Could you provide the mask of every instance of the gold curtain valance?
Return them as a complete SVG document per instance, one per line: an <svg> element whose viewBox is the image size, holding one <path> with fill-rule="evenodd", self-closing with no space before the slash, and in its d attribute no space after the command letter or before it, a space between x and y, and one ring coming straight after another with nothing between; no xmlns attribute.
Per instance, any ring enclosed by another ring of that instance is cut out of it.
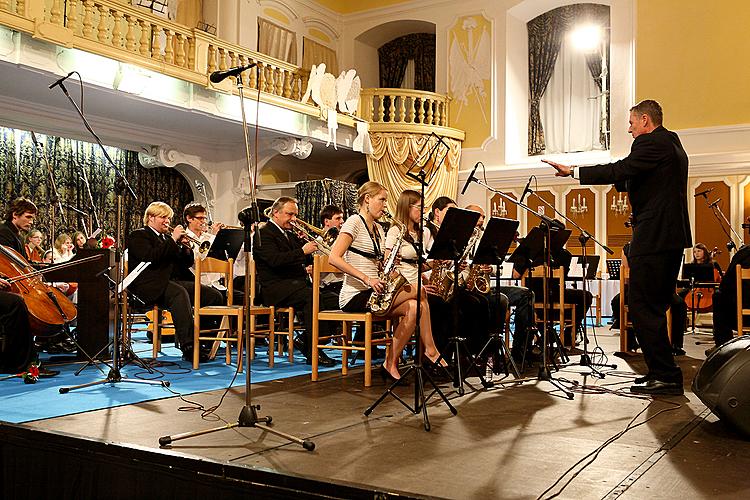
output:
<svg viewBox="0 0 750 500"><path fill-rule="evenodd" d="M433 162L439 163L444 156L444 160L425 190L425 207L430 207L439 196L448 196L455 199L457 192L458 170L461 152L461 142L447 137L442 140L450 147L446 152L444 147L438 147L434 158L427 156L438 140L433 136L405 133L370 133L373 151L367 158L368 170L370 179L382 183L389 191L389 207L394 208L399 195L406 189L420 190L419 184L405 175L418 159L422 162L427 162L424 169L429 171Z"/></svg>

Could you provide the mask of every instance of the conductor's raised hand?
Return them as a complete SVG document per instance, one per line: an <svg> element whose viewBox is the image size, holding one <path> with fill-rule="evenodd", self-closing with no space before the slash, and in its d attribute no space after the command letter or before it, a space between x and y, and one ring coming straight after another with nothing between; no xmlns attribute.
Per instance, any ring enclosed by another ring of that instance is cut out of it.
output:
<svg viewBox="0 0 750 500"><path fill-rule="evenodd" d="M543 159L541 161L550 165L556 169L556 176L561 177L572 176L572 167L565 165L549 160Z"/></svg>

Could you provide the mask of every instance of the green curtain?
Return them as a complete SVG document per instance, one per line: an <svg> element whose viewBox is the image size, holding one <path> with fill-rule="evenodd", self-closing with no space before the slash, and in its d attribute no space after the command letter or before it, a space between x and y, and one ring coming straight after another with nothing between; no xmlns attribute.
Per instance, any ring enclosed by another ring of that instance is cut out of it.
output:
<svg viewBox="0 0 750 500"><path fill-rule="evenodd" d="M117 194L115 190L116 173L104 156L97 144L69 139L36 134L41 147L35 147L30 132L0 127L0 187L2 191L2 209L4 214L9 202L19 196L28 197L38 206L39 212L35 227L42 231L45 237L45 246L49 247L54 239L50 236L52 216L55 215L55 234L83 229L83 216L77 213L73 208L89 213L91 206L83 177L86 173L103 233L116 236L116 220ZM183 207L193 199L190 183L178 172L170 167L147 169L139 165L136 152L105 146L109 155L131 185L137 196L135 200L126 192L123 196L123 235L142 226L142 216L147 205L153 201L164 201L174 209L179 220ZM52 203L52 191L45 156L54 175L55 182L63 209L61 214L57 204ZM86 218L86 225L91 232L96 226L93 219Z"/></svg>
<svg viewBox="0 0 750 500"><path fill-rule="evenodd" d="M314 225L320 227L320 212L326 205L335 205L343 211L345 219L350 215L357 213L358 209L357 202L357 185L339 180L323 179L298 182L296 186L296 195L299 205L299 215L301 219Z"/></svg>

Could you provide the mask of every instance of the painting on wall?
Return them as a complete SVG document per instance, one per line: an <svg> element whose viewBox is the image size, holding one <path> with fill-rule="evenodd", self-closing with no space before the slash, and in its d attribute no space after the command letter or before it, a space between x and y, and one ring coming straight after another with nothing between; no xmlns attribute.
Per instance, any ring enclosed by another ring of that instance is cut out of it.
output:
<svg viewBox="0 0 750 500"><path fill-rule="evenodd" d="M492 83L492 21L481 15L459 17L449 30L448 37L449 46L448 60L449 94L452 99L450 108L451 126L464 130L467 133L463 148L481 147L492 134L492 118L491 114L493 106Z"/></svg>

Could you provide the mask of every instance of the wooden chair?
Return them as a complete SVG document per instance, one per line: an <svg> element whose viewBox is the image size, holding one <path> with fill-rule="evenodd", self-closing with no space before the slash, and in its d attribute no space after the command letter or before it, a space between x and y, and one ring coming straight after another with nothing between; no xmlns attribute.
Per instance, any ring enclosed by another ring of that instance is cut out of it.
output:
<svg viewBox="0 0 750 500"><path fill-rule="evenodd" d="M161 334L170 334L175 335L170 312L160 308L156 305L148 307L138 307L130 304L130 295L127 289L122 293L121 316L124 327L123 332L124 338L121 340L126 343L131 341L133 331L150 331L152 334L152 356L155 360L161 351ZM128 264L125 260L123 263L123 277L127 276L128 272ZM146 325L145 329L136 329L133 325L137 323Z"/></svg>
<svg viewBox="0 0 750 500"><path fill-rule="evenodd" d="M250 331L254 333L250 336L250 360L254 359L255 339L259 337L263 337L268 338L269 348L269 367L273 366L273 354L275 347L274 343L277 336L278 336L278 354L283 355L284 351L281 337L276 334L276 327L277 315L286 315L286 329L277 331L285 333L287 337L288 355L289 362L293 364L294 358L294 349L293 345L294 331L294 321L295 315L293 307L277 307L273 306L274 315L269 318L269 328L260 330L256 327L255 315L251 315L250 322ZM251 257L249 274L250 280L250 305L254 308L267 306L260 306L256 305L256 298L257 282L255 261ZM279 326L282 319L278 318ZM275 335L270 335L272 330Z"/></svg>
<svg viewBox="0 0 750 500"><path fill-rule="evenodd" d="M736 276L737 284L736 282L737 290L737 331L738 335L743 335L745 328L743 320L744 316L750 316L750 308L743 307L743 280L750 281L750 268L743 268L738 265Z"/></svg>
<svg viewBox="0 0 750 500"><path fill-rule="evenodd" d="M543 295L535 294L534 310L537 312L536 317L543 320L545 314L543 297L548 294L548 288L554 286L559 288L559 298L557 302L551 304L552 312L556 312L557 320L559 327L561 342L564 344L565 335L564 334L565 327L571 327L571 339L570 344L566 347L572 347L575 345L576 331L576 326L575 309L574 305L565 303L564 294L565 289L564 276L564 272L563 268L553 269L552 277L546 281L547 289L543 289ZM542 267L533 268L528 279L536 278L540 279L544 277L546 268ZM530 288L530 283L527 282L526 286Z"/></svg>
<svg viewBox="0 0 750 500"><path fill-rule="evenodd" d="M320 311L320 289L321 273L341 271L329 264L327 256L315 255L313 267L313 307L312 358L312 381L318 381L318 349L329 349L342 350L342 375L348 375L348 364L347 360L349 351L357 351L364 352L364 386L369 388L372 384L372 349L380 345L390 345L391 340L387 335L382 338L373 338L373 317L370 312L354 313L348 313L340 310ZM320 337L320 321L333 321L342 322L343 328L342 334ZM365 341L359 345L351 342L351 324L356 321L364 323L365 331ZM326 344L325 341L332 341L337 339L341 342L337 344Z"/></svg>
<svg viewBox="0 0 750 500"><path fill-rule="evenodd" d="M233 305L233 279L232 275L233 259L223 261L209 257L204 259L196 256L195 263L194 300L193 359L193 369L199 368L200 341L215 341L212 350L212 357L218 348L218 342L222 341L226 343L226 363L231 364L231 351L230 342L235 342L237 346L237 358L238 370L242 372L242 354L244 311L243 306ZM201 278L202 273L223 273L227 289L227 305L213 306L201 306ZM222 316L221 326L215 330L200 330L200 320L201 316ZM232 331L230 318L235 316L237 324L234 337L226 334Z"/></svg>

